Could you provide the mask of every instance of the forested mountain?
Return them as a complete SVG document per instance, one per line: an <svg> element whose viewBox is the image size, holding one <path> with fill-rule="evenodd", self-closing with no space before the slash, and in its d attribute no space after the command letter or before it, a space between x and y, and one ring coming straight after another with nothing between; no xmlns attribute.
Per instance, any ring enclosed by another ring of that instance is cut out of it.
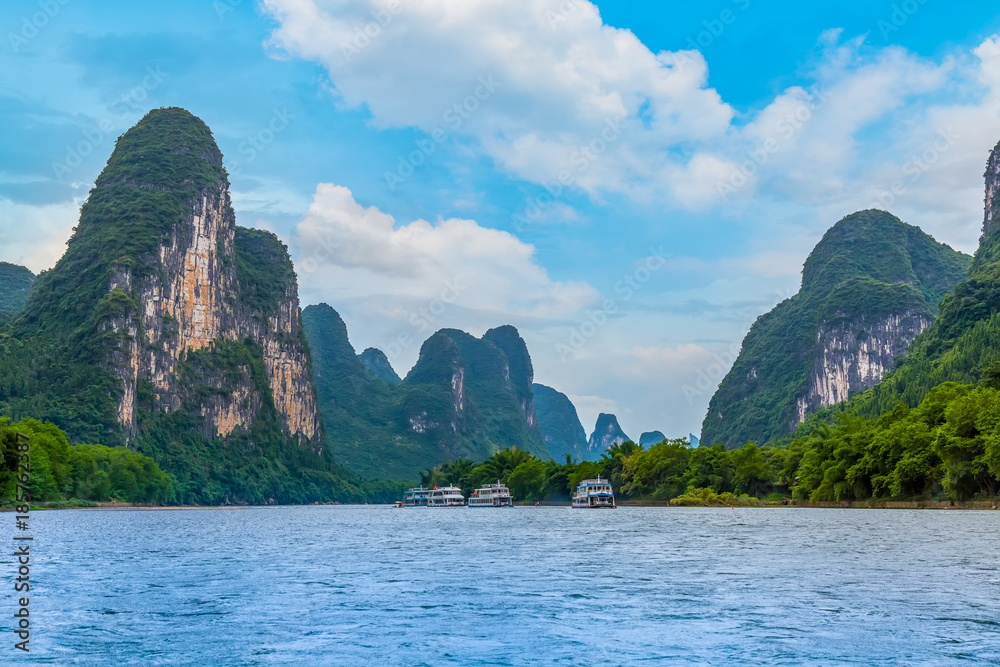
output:
<svg viewBox="0 0 1000 667"><path fill-rule="evenodd" d="M922 330L930 326L938 312L941 298L966 276L972 259L883 211L865 210L846 217L830 228L805 262L800 292L757 319L744 340L741 353L711 400L700 440L706 444L721 442L732 448L750 440L764 442L789 433L814 411L839 403L879 382Z"/></svg>
<svg viewBox="0 0 1000 667"><path fill-rule="evenodd" d="M11 317L22 310L27 300L30 288L35 279L34 274L27 268L5 262L0 262L0 321Z"/></svg>
<svg viewBox="0 0 1000 667"><path fill-rule="evenodd" d="M236 227L223 158L206 124L181 108L154 109L120 138L81 211L79 223L60 262L35 281L25 308L0 337L0 415L45 419L66 431L72 443L123 445L150 456L174 478L174 498L181 502L304 502L313 500L365 498L349 474L332 464L325 450L307 348L300 324L296 279L286 248L272 233Z"/></svg>
<svg viewBox="0 0 1000 667"><path fill-rule="evenodd" d="M549 453L537 429L531 380L531 364L525 344L513 327L506 326L488 331L481 339L451 328L436 332L422 345L417 363L400 383L391 383L377 377L357 356L348 339L346 326L336 311L326 303L304 309L303 321L313 358L320 407L334 457L350 469L367 476L416 479L417 473L450 458L465 457L481 460L498 450L513 446L548 459Z"/></svg>
<svg viewBox="0 0 1000 667"><path fill-rule="evenodd" d="M563 461L568 454L573 460L587 460L590 455L586 433L580 421L575 407L566 395L550 387L534 383L533 389L539 429L551 455L556 461Z"/></svg>
<svg viewBox="0 0 1000 667"><path fill-rule="evenodd" d="M384 353L380 350L376 348L366 348L358 357L362 364L378 378L391 385L395 385L400 383L401 379L395 371Z"/></svg>

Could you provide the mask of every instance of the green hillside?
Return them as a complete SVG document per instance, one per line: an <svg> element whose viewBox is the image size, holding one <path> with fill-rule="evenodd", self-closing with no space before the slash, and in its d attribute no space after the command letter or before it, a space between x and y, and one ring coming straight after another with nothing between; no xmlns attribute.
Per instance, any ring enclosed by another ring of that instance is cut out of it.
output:
<svg viewBox="0 0 1000 667"><path fill-rule="evenodd" d="M539 429L552 456L557 461L564 461L566 454L575 460L587 460L590 455L586 433L581 423L575 407L566 395L550 387L534 383L533 390Z"/></svg>
<svg viewBox="0 0 1000 667"><path fill-rule="evenodd" d="M451 328L436 332L422 345L417 363L400 383L394 385L379 378L359 359L349 341L346 326L336 311L325 303L304 309L303 324L311 350L320 408L334 458L351 470L368 477L416 479L419 472L450 458L465 457L480 460L512 445L547 458L549 454L541 438L530 426L522 410L522 400L531 403L530 364L526 348L513 326L491 331L481 339ZM514 362L488 338L496 338L511 351Z"/></svg>
<svg viewBox="0 0 1000 667"><path fill-rule="evenodd" d="M30 289L35 279L34 274L27 268L5 262L0 262L0 322L17 314L22 310L27 300Z"/></svg>

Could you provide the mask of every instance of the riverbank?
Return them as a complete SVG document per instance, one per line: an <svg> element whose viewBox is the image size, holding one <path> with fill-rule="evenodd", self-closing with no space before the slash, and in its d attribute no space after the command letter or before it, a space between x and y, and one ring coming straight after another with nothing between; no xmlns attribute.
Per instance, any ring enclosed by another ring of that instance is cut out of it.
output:
<svg viewBox="0 0 1000 667"><path fill-rule="evenodd" d="M897 500L833 501L815 501L775 500L746 503L737 502L731 505L701 505L679 506L663 500L629 500L618 500L618 507L662 507L667 508L690 507L725 508L729 507L770 508L790 507L801 508L882 509L973 510L1000 510L1000 499L961 501L939 500ZM223 505L157 505L116 502L70 501L33 504L30 511L46 511L66 509L129 510L203 510L266 507L266 505L233 504ZM543 501L536 505L545 507L571 507L568 502ZM311 505L370 505L366 503L351 503L330 502L326 503L311 503ZM514 505L520 507L533 507L537 504L532 501L515 501ZM1 507L0 512L14 512L14 507Z"/></svg>
<svg viewBox="0 0 1000 667"><path fill-rule="evenodd" d="M787 500L762 500L751 503L735 503L731 505L691 505L699 507L769 507L826 508L862 509L926 509L949 510L1000 510L1000 499L960 501L942 500L875 500L851 501L798 501L789 499ZM679 507L671 504L670 501L620 500L617 505L627 507Z"/></svg>

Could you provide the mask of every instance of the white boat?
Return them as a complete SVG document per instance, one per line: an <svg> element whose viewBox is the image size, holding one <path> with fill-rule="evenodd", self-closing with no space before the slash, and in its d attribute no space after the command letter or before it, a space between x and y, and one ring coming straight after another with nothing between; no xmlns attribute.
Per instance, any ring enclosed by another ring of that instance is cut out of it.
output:
<svg viewBox="0 0 1000 667"><path fill-rule="evenodd" d="M465 506L465 499L458 487L448 486L449 487L436 488L432 489L428 498L427 507L458 507Z"/></svg>
<svg viewBox="0 0 1000 667"><path fill-rule="evenodd" d="M429 497L431 493L432 489L426 489L422 487L411 488L403 494L402 507L424 507L428 506Z"/></svg>
<svg viewBox="0 0 1000 667"><path fill-rule="evenodd" d="M495 484L488 484L476 489L468 500L468 507L512 507L512 500L508 487L498 482Z"/></svg>
<svg viewBox="0 0 1000 667"><path fill-rule="evenodd" d="M572 508L616 508L614 493L610 481L599 478L595 479L583 480L579 485L572 499Z"/></svg>

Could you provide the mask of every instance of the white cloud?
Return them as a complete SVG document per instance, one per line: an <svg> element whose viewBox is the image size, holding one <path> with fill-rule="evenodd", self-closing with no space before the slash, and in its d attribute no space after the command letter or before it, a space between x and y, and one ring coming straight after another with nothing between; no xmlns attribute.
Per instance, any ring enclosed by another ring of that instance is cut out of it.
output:
<svg viewBox="0 0 1000 667"><path fill-rule="evenodd" d="M667 153L670 149L725 134L735 113L707 83L707 64L697 51L653 54L632 32L604 25L596 7L582 0L492 0L467 4L442 0L412 0L398 5L380 0L264 0L264 6L279 22L271 41L294 55L320 62L327 68L342 103L350 107L367 106L379 127L418 127L429 133L438 128L473 137L502 168L534 182L550 182L564 172L584 191L627 191L659 174L682 169L688 158ZM372 22L382 12L384 27ZM374 37L361 32L367 25Z"/></svg>
<svg viewBox="0 0 1000 667"><path fill-rule="evenodd" d="M962 128L966 137L902 198L886 207L969 251L977 234L969 218L971 186L955 189L955 180L976 184L986 149L1000 136L1000 36L989 39L970 52L956 52L939 60L923 58L896 46L863 51L864 36L845 39L838 28L819 35L820 55L798 84L779 92L771 102L741 117L708 84L708 66L699 51L652 52L629 31L604 25L596 7L585 0L513 0L458 3L445 0L264 0L264 7L279 23L271 42L289 53L324 64L343 106L368 108L375 126L447 130L470 138L504 170L535 183L551 183L563 173L574 186L596 196L615 192L667 206L694 209L716 206L736 214L747 206L808 207L812 224L828 225L851 211L870 206L882 180L895 181L914 150L923 151L940 127ZM741 164L749 167L745 182L721 202L718 187L741 171ZM484 79L500 85L479 101L473 97ZM753 158L769 142L772 147L763 166L754 166ZM477 110L449 116L465 100ZM450 127L447 118L462 120Z"/></svg>
<svg viewBox="0 0 1000 667"><path fill-rule="evenodd" d="M533 247L502 231L482 227L473 220L449 219L432 223L422 219L398 226L394 218L373 206L366 208L359 204L347 188L331 184L318 185L312 206L297 226L296 244L300 249L297 267L304 289L314 296L330 299L365 299L379 294L435 302L515 317L559 318L575 312L596 299L596 291L585 283L553 281L535 259Z"/></svg>
<svg viewBox="0 0 1000 667"><path fill-rule="evenodd" d="M0 260L25 266L36 273L52 268L66 251L66 245L79 218L80 201L73 201L39 206L23 204L0 198Z"/></svg>

